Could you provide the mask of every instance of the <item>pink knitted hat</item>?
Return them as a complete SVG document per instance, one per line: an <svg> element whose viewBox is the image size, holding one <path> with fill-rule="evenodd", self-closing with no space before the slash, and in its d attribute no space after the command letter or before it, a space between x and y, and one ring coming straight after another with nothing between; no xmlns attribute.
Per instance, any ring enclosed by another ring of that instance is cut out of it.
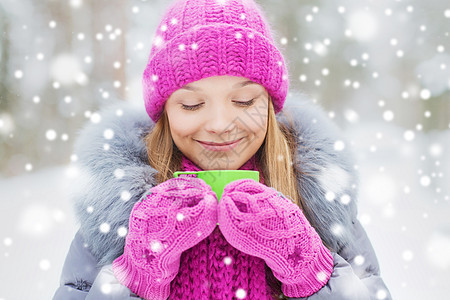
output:
<svg viewBox="0 0 450 300"><path fill-rule="evenodd" d="M272 39L271 30L262 11L253 0L176 0L168 9L161 22L156 32L147 66L143 76L144 99L147 112L151 118L155 122L160 118L166 101L174 91L191 82L213 76L227 75L245 77L265 87L271 97L276 114L282 109L288 89L288 77L287 68L282 55Z"/></svg>

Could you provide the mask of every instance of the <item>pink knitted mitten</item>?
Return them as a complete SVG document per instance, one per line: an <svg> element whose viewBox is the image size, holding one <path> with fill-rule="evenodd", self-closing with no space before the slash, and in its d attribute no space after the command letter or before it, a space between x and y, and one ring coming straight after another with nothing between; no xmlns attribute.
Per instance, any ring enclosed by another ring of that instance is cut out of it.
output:
<svg viewBox="0 0 450 300"><path fill-rule="evenodd" d="M217 222L217 196L203 180L196 178L183 177L170 179L152 188L133 206L129 221L129 230L125 243L124 253L113 262L113 271L116 278L133 292L146 299L168 299L170 292L170 283L175 277L178 272L182 252L192 247L208 236L215 229Z"/></svg>
<svg viewBox="0 0 450 300"><path fill-rule="evenodd" d="M333 259L331 253L323 244L319 236L310 224L299 207L276 190L250 179L241 179L229 183L225 188L220 201L218 210L219 228L228 242L234 247L241 251L250 255L262 258L271 269L276 277L281 281L283 293L289 297L307 297L321 289L327 282L333 270Z"/></svg>

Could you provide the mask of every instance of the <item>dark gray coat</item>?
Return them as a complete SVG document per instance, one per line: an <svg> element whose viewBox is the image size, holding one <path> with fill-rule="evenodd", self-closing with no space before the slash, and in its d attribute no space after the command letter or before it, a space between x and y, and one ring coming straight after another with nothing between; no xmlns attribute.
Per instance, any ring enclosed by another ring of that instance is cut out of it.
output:
<svg viewBox="0 0 450 300"><path fill-rule="evenodd" d="M120 227L128 228L128 220L133 205L145 192L156 184L155 177L156 171L148 165L145 146L142 139L154 125L143 108L127 103L117 103L101 111L101 122L84 127L76 143L77 165L79 174L72 197L80 227L72 243L63 268L61 283L54 296L55 300L82 299L139 299L131 294L129 289L117 282L111 271L111 262L123 253L125 238L117 233ZM352 159L347 146L342 150L335 150L335 142L345 140L323 111L317 106L297 95L286 100L284 112L292 118L298 144L297 150L298 158L296 162L303 174L298 179L300 189L308 208L312 222L322 239L333 248L334 272L325 287L306 299L315 300L327 299L340 300L346 299L359 300L380 299L383 294L387 300L392 298L380 275L379 265L371 243L357 218L357 177ZM278 121L288 124L286 115L277 115ZM340 200L343 195L351 202ZM334 193L334 200L329 197L330 193Z"/></svg>

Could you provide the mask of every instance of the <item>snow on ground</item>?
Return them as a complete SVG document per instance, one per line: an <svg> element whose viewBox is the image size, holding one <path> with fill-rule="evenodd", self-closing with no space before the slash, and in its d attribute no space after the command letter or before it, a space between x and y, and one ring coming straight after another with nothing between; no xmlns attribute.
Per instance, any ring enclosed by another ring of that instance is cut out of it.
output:
<svg viewBox="0 0 450 300"><path fill-rule="evenodd" d="M425 134L415 132L415 138L411 140L408 135L406 140L404 130L385 124L375 123L362 126L355 126L346 131L346 136L353 137L355 154L358 161L361 180L359 203L359 217L368 233L379 259L382 275L393 295L394 299L447 299L450 289L448 282L450 275L450 187L448 178L450 169L450 157L446 152L450 147L450 131Z"/></svg>
<svg viewBox="0 0 450 300"><path fill-rule="evenodd" d="M373 244L381 266L381 274L395 299L444 299L450 292L450 227L449 190L448 179L450 168L450 160L445 151L450 148L450 132L422 134L416 131L413 139L402 130L386 124L377 123L351 127L345 132L356 157L361 178L359 205L359 216ZM68 196L71 182L67 166L60 166L30 173L24 176L0 180L0 267L0 275L2 279L1 300L50 299L57 287L64 259L77 228Z"/></svg>
<svg viewBox="0 0 450 300"><path fill-rule="evenodd" d="M55 290L59 283L59 277L65 257L76 230L76 226L71 205L66 194L70 180L65 174L65 167L56 167L23 176L0 180L0 221L0 243L0 278L2 278L2 287L0 291L0 299L8 300L37 299L51 299Z"/></svg>

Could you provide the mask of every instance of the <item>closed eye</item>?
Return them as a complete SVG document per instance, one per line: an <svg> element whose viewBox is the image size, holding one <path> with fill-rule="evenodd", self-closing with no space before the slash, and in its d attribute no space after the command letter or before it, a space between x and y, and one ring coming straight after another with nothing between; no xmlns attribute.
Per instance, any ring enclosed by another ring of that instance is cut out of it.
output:
<svg viewBox="0 0 450 300"><path fill-rule="evenodd" d="M241 106L250 106L254 103L255 99L251 99L251 100L245 102L235 101L234 102Z"/></svg>
<svg viewBox="0 0 450 300"><path fill-rule="evenodd" d="M249 106L253 105L255 101L255 98L248 101L243 102L239 101L232 101L235 103L240 106L248 107ZM190 106L182 104L182 108L186 110L196 110L205 103L201 103L196 105Z"/></svg>
<svg viewBox="0 0 450 300"><path fill-rule="evenodd" d="M193 105L195 106L190 106L182 104L182 108L186 110L195 110L203 104L202 102L201 104Z"/></svg>

